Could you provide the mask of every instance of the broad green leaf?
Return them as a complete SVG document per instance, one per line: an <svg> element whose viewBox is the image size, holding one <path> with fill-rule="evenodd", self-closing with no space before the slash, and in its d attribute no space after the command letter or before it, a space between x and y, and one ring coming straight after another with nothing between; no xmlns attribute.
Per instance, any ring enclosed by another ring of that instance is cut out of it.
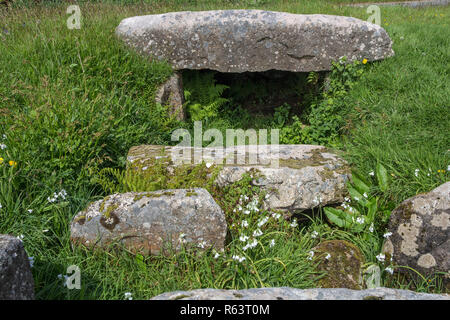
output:
<svg viewBox="0 0 450 320"><path fill-rule="evenodd" d="M384 167L384 166L379 163L378 163L376 167L376 175L378 182L379 187L382 192L384 192L387 190L388 186L388 176L387 171Z"/></svg>
<svg viewBox="0 0 450 320"><path fill-rule="evenodd" d="M360 204L364 206L366 205L367 201L367 199L357 190L350 185L348 185L348 191L353 200L357 201Z"/></svg>
<svg viewBox="0 0 450 320"><path fill-rule="evenodd" d="M356 172L352 172L352 182L353 180L352 186L358 191L362 194L367 193L370 191L370 187L366 181L357 173Z"/></svg>
<svg viewBox="0 0 450 320"><path fill-rule="evenodd" d="M377 202L378 198L374 198L369 201L368 201L367 205L368 211L366 216L369 224L373 222L377 211Z"/></svg>
<svg viewBox="0 0 450 320"><path fill-rule="evenodd" d="M324 211L327 217L330 221L331 222L342 228L348 228L351 226L352 222L351 218L349 214L341 210L333 208L328 207L324 207Z"/></svg>

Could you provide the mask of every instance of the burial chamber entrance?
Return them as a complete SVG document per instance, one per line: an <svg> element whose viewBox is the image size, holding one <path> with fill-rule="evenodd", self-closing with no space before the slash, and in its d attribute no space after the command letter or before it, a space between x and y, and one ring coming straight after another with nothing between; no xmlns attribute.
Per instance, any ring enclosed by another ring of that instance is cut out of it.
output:
<svg viewBox="0 0 450 320"><path fill-rule="evenodd" d="M170 106L170 112L181 112L184 119L199 120L208 114L196 114L196 112L202 112L201 108L209 110L210 114L226 112L244 112L252 116L269 116L274 115L277 109L281 107L292 115L301 116L302 112L307 109L314 98L319 92L326 77L326 72L316 73L306 73L272 70L261 72L224 73L212 70L190 70L186 69L177 72L179 76L180 92L184 96L183 109L174 110L174 101L160 101Z"/></svg>

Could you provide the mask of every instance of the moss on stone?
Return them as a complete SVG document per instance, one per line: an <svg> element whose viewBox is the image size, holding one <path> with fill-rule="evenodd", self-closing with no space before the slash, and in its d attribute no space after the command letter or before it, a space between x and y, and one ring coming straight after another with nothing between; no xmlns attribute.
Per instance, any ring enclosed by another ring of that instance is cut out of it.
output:
<svg viewBox="0 0 450 320"><path fill-rule="evenodd" d="M361 268L364 263L364 257L356 245L344 240L331 240L320 243L314 250L316 259L319 263L317 266L317 271L322 272L326 272L325 276L319 280L320 287L327 288L337 288L362 289L362 272ZM330 256L327 260L326 257L329 254Z"/></svg>

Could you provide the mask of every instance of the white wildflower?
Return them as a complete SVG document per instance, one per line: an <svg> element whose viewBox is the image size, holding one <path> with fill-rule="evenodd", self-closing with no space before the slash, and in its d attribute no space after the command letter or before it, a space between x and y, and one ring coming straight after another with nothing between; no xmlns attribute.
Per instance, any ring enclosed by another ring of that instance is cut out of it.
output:
<svg viewBox="0 0 450 320"><path fill-rule="evenodd" d="M276 240L272 239L269 244L269 247L273 247L275 245L275 241Z"/></svg>
<svg viewBox="0 0 450 320"><path fill-rule="evenodd" d="M199 247L203 249L204 249L207 243L206 241L203 241L199 243L198 246Z"/></svg>
<svg viewBox="0 0 450 320"><path fill-rule="evenodd" d="M22 240L24 239L24 235L22 234L18 236L17 235L17 239Z"/></svg>
<svg viewBox="0 0 450 320"><path fill-rule="evenodd" d="M31 209L26 210L30 213L32 213L34 211Z"/></svg>
<svg viewBox="0 0 450 320"><path fill-rule="evenodd" d="M216 252L214 256L214 259L218 259L220 257L220 253Z"/></svg>
<svg viewBox="0 0 450 320"><path fill-rule="evenodd" d="M132 300L133 300L132 295L132 293L130 292L126 292L124 295L125 299Z"/></svg>
<svg viewBox="0 0 450 320"><path fill-rule="evenodd" d="M384 262L385 260L385 254L381 253L380 254L376 256L376 259L381 262Z"/></svg>
<svg viewBox="0 0 450 320"><path fill-rule="evenodd" d="M312 259L314 256L314 251L309 251L308 255L307 260L312 260Z"/></svg>
<svg viewBox="0 0 450 320"><path fill-rule="evenodd" d="M259 229L258 229L253 232L253 236L256 237L263 235L262 231Z"/></svg>
<svg viewBox="0 0 450 320"><path fill-rule="evenodd" d="M391 274L392 275L394 271L392 267L388 267L384 270L387 272Z"/></svg>
<svg viewBox="0 0 450 320"><path fill-rule="evenodd" d="M295 218L292 223L289 225L294 228L298 226L297 220Z"/></svg>
<svg viewBox="0 0 450 320"><path fill-rule="evenodd" d="M243 213L247 215L251 214L250 213L250 211L248 210L244 210Z"/></svg>
<svg viewBox="0 0 450 320"><path fill-rule="evenodd" d="M364 224L365 222L365 221L364 217L357 217L356 222L359 224Z"/></svg>
<svg viewBox="0 0 450 320"><path fill-rule="evenodd" d="M393 234L390 232L388 232L384 234L383 237L387 239L388 238Z"/></svg>
<svg viewBox="0 0 450 320"><path fill-rule="evenodd" d="M372 222L369 228L369 231L372 233L374 230L374 225Z"/></svg>
<svg viewBox="0 0 450 320"><path fill-rule="evenodd" d="M269 218L270 217L265 216L267 217L265 217L259 221L257 225L259 226L257 227L262 227L266 222L267 224L267 222Z"/></svg>
<svg viewBox="0 0 450 320"><path fill-rule="evenodd" d="M187 236L183 233L180 233L179 237L178 238L179 242L184 243L186 243L185 236Z"/></svg>
<svg viewBox="0 0 450 320"><path fill-rule="evenodd" d="M247 220L243 220L241 224L243 226L241 227L247 228L249 225Z"/></svg>
<svg viewBox="0 0 450 320"><path fill-rule="evenodd" d="M232 258L234 260L240 262L242 262L246 260L246 258L242 256L242 257L237 255L233 255Z"/></svg>
<svg viewBox="0 0 450 320"><path fill-rule="evenodd" d="M244 235L242 236L240 236L239 239L241 242L245 242L250 238L248 236Z"/></svg>
<svg viewBox="0 0 450 320"><path fill-rule="evenodd" d="M414 173L416 177L418 177L419 169L415 169L415 172Z"/></svg>
<svg viewBox="0 0 450 320"><path fill-rule="evenodd" d="M325 259L329 260L331 257L331 256L328 252L327 255L326 254Z"/></svg>
<svg viewBox="0 0 450 320"><path fill-rule="evenodd" d="M28 260L29 258L30 267L33 268L34 264L34 257L29 257Z"/></svg>
<svg viewBox="0 0 450 320"><path fill-rule="evenodd" d="M206 168L210 168L213 164L211 163L207 163L205 164Z"/></svg>
<svg viewBox="0 0 450 320"><path fill-rule="evenodd" d="M277 220L281 217L281 214L277 213L272 213L272 217Z"/></svg>
<svg viewBox="0 0 450 320"><path fill-rule="evenodd" d="M366 192L362 195L366 198L368 198L368 196Z"/></svg>
<svg viewBox="0 0 450 320"><path fill-rule="evenodd" d="M317 231L313 231L311 234L311 238L315 238L313 239L317 238L318 234L319 235Z"/></svg>
<svg viewBox="0 0 450 320"><path fill-rule="evenodd" d="M8 147L4 144L0 144L0 149L2 149L2 150L7 148Z"/></svg>
<svg viewBox="0 0 450 320"><path fill-rule="evenodd" d="M371 176L374 176L375 175L374 171L373 171L369 172L370 177Z"/></svg>

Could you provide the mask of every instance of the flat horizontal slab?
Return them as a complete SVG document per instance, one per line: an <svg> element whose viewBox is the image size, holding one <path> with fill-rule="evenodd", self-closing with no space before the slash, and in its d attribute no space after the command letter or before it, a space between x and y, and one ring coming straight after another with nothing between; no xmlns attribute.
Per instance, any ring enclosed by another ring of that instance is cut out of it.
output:
<svg viewBox="0 0 450 320"><path fill-rule="evenodd" d="M362 290L355 290L340 288L326 288L300 289L284 287L278 288L257 288L242 290L201 289L189 291L179 291L164 293L151 299L154 300L450 300L450 295L417 293L412 291L387 288L381 288Z"/></svg>
<svg viewBox="0 0 450 320"><path fill-rule="evenodd" d="M299 72L322 71L330 70L332 61L336 61L345 55L350 61L367 59L369 61L380 60L394 55L391 38L381 26L350 17L317 14L307 15L257 10L216 10L218 11L179 12L133 17L122 20L116 31L118 37L144 55L168 61L174 69L209 69L221 72L261 72L271 70Z"/></svg>
<svg viewBox="0 0 450 320"><path fill-rule="evenodd" d="M324 146L312 145L245 145L226 147L204 148L159 146L155 145L144 145L131 148L128 154L128 165L139 170L145 170L159 159L164 162L168 169L173 172L174 167L185 165L193 165L204 162L208 165L217 165L221 167L220 171L214 183L221 187L237 182L248 172L256 170L261 174L260 178L253 182L267 192L264 204L266 208L294 212L342 202L347 192L346 185L351 176L349 168L345 161L335 153L328 150Z"/></svg>

